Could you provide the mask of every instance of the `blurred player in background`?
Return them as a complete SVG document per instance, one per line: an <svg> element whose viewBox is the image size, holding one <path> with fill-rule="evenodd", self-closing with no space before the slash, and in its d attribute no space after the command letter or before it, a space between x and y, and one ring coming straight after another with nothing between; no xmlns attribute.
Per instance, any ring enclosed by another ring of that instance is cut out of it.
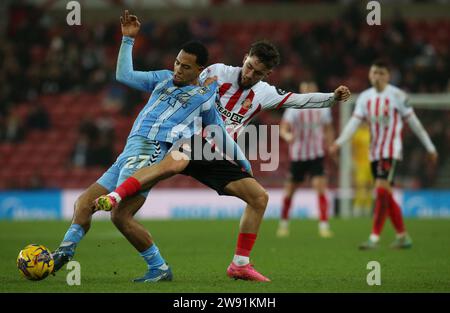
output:
<svg viewBox="0 0 450 313"><path fill-rule="evenodd" d="M126 11L121 20L123 38L118 57L116 79L129 86L151 94L147 104L141 111L134 123L127 140L126 146L113 165L76 200L72 224L66 233L60 246L53 254L56 272L74 256L76 247L89 229L94 211L93 201L100 196L112 191L120 184L129 190L140 190L129 177L141 167L150 166L160 161L175 142L183 136L191 137L194 130L194 118L200 116L204 125L217 125L236 155L232 155L247 172L251 172L250 164L238 146L228 134L215 106L217 95L217 84L213 83L208 87L200 86L199 75L207 64L208 54L206 47L197 42L190 42L184 45L175 59L173 72L168 70L143 72L134 70L132 60L132 47L141 25L136 17ZM111 219L115 225L140 254L148 265L148 271L144 276L134 280L136 282L155 282L165 280L172 280L172 273L170 268L162 257L149 232L133 217L145 201L148 191L131 197L112 210ZM217 142L220 148L224 143Z"/></svg>
<svg viewBox="0 0 450 313"><path fill-rule="evenodd" d="M319 235L325 239L333 235L330 229L328 220L329 214L329 203L326 196L327 180L325 174L324 165L325 147L329 147L333 143L334 137L331 110L327 108L325 109L319 109L301 110L287 109L284 113L280 126L280 137L286 141L289 145L289 154L291 161L290 172L285 185L285 192L282 205L281 218L277 232L277 237L287 237L289 234L289 213L295 191L309 176L313 187L317 192L318 196L319 218ZM316 83L311 81L305 81L300 84L300 92L304 93L317 92L318 87Z"/></svg>
<svg viewBox="0 0 450 313"><path fill-rule="evenodd" d="M373 179L371 171L371 167L368 153L367 152L370 148L370 130L367 123L362 123L355 133L352 139L352 167L354 191L355 192L353 202L353 216L368 216L372 208L372 193Z"/></svg>
<svg viewBox="0 0 450 313"><path fill-rule="evenodd" d="M364 119L368 121L371 132L370 156L372 172L375 179L376 197L372 232L368 240L359 246L361 250L376 248L386 217L389 216L394 226L396 233L396 240L392 243L391 248L408 248L412 247L412 241L405 228L400 206L393 197L392 189L396 167L402 156L402 135L403 121L406 121L428 151L431 163L435 164L438 156L436 150L427 133L418 119L413 110L409 105L407 95L403 91L389 83L390 73L387 62L377 59L370 68L368 77L372 87L361 93L357 100L353 115L334 144L330 148L330 153L335 153L344 142L351 138L353 134Z"/></svg>
<svg viewBox="0 0 450 313"><path fill-rule="evenodd" d="M235 67L222 64L214 64L208 67L201 75L202 79L216 78L219 85L219 100L216 104L218 110L221 114L229 134L236 140L238 136L250 122L260 111L285 108L290 107L299 109L308 108L321 108L330 107L338 101L344 101L349 98L350 92L346 86L339 86L333 93L317 93L301 94L284 91L263 81L279 63L280 57L278 50L270 43L265 41L254 42L244 57L242 67ZM228 195L235 196L245 201L247 205L241 218L237 245L233 260L227 270L227 275L232 278L261 281L270 280L252 268L249 260L268 201L268 195L266 191L254 178L230 161L224 160L188 160L182 156L180 151L172 151L156 168L150 167L140 170L133 176L142 189L148 189L161 180L179 173L190 176L213 189L220 195ZM116 206L127 197L133 194L119 186L113 193L99 199L100 209L108 210Z"/></svg>

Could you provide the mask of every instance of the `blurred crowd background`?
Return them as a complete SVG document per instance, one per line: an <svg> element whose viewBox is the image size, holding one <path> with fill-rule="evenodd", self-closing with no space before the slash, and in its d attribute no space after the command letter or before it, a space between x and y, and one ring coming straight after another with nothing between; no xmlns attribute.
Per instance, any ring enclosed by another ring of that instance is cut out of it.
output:
<svg viewBox="0 0 450 313"><path fill-rule="evenodd" d="M125 7L141 18L141 32L134 48L134 65L136 69L145 70L172 68L174 58L182 43L191 38L199 39L208 45L211 57L210 63L218 62L239 66L251 42L264 38L273 41L281 51L282 63L267 80L271 83L288 91L297 91L301 80L315 80L324 92L333 91L339 84L347 84L355 95L368 87L367 74L370 62L381 56L389 59L392 64L392 83L411 93L450 93L450 18L438 15L443 10L450 12L448 2L400 1L398 8L391 9L389 17L383 17L381 26L367 26L365 1L338 1L340 12L327 12L330 3L336 5L336 1L201 1L192 3L203 7L202 14L179 14L166 19L148 18L160 8L134 9L126 5L133 1L98 1L111 8L113 13L92 17L89 6L81 0L83 12L91 18L80 26L68 26L65 19L67 11L54 8L59 1L5 1L0 8L5 18L0 34L0 181L0 189L84 188L96 180L121 151L135 116L146 102L148 95L132 90L115 81L115 65L121 38L119 15ZM448 144L450 139L450 105L445 109L416 109L417 113L438 149L440 157L438 167L428 167L424 149L408 128L404 133L404 160L399 168L397 181L399 186L409 188L450 188L450 161ZM266 187L281 187L289 165L286 144L282 143L280 167L277 172L261 172L254 166L256 178ZM262 112L255 120L256 124L278 124L282 111ZM188 178L176 178L161 183L163 187L196 187L202 185ZM273 7L282 5L299 11L297 19L272 16ZM402 9L402 5L426 7L430 15L409 17ZM330 159L327 163L331 186L336 187L339 167ZM319 8L315 16L301 16L302 9L312 5ZM217 16L222 8L229 10L242 12L239 16ZM333 109L335 129L339 132L339 107ZM173 11L184 11L169 0ZM262 15L268 18L255 18Z"/></svg>

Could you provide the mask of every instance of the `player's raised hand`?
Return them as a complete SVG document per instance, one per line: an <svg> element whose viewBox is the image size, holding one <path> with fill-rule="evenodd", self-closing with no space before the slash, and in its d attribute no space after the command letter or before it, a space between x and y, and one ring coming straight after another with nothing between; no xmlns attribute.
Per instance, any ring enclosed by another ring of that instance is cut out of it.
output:
<svg viewBox="0 0 450 313"><path fill-rule="evenodd" d="M135 15L130 15L128 10L124 10L124 16L120 16L122 35L124 36L128 36L134 38L136 37L140 29L141 24L140 23L138 19Z"/></svg>
<svg viewBox="0 0 450 313"><path fill-rule="evenodd" d="M337 101L344 101L348 100L351 94L351 93L348 87L341 85L334 91L334 96Z"/></svg>

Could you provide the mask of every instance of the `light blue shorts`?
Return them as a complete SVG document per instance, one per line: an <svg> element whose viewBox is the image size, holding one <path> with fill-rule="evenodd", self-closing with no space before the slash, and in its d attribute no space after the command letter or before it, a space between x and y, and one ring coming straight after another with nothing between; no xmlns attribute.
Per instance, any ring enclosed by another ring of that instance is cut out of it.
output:
<svg viewBox="0 0 450 313"><path fill-rule="evenodd" d="M97 181L97 183L106 188L110 192L114 191L121 183L141 168L159 163L164 157L171 147L171 143L163 142L152 140L142 136L134 136L129 138L123 151L118 157L114 163ZM145 197L149 194L149 190L139 193Z"/></svg>

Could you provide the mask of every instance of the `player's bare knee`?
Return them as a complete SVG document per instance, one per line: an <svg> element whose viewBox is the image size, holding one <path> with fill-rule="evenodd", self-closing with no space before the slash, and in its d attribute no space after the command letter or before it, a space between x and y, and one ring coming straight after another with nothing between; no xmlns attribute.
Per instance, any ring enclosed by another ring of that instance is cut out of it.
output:
<svg viewBox="0 0 450 313"><path fill-rule="evenodd" d="M171 152L167 163L166 161L165 168L166 166L166 171L172 175L173 175L177 174L181 172L185 169L189 162L189 160L185 154L181 152L177 151L172 151L174 152Z"/></svg>
<svg viewBox="0 0 450 313"><path fill-rule="evenodd" d="M84 213L88 213L89 211L92 215L93 202L89 197L84 194L83 194L79 196L75 202L74 207L75 214Z"/></svg>
<svg viewBox="0 0 450 313"><path fill-rule="evenodd" d="M259 211L264 212L267 206L269 198L269 196L266 190L261 190L261 192L259 192L257 196L252 199L251 203L249 203L251 206Z"/></svg>

